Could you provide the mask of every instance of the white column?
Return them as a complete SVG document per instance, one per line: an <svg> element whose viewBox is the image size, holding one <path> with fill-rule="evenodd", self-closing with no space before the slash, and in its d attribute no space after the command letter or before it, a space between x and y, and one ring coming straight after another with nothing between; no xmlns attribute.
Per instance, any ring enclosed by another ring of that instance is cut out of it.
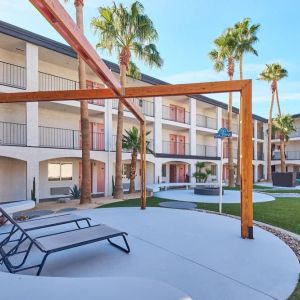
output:
<svg viewBox="0 0 300 300"><path fill-rule="evenodd" d="M158 182L162 183L162 163L158 160L160 159L156 159L154 166L154 183L157 184L158 184Z"/></svg>
<svg viewBox="0 0 300 300"><path fill-rule="evenodd" d="M33 189L33 183L35 177L35 194L37 204L39 201L39 161L33 157L32 159L27 161L27 199L31 199L31 192Z"/></svg>
<svg viewBox="0 0 300 300"><path fill-rule="evenodd" d="M257 164L254 164L254 182L257 182L258 180L258 168Z"/></svg>
<svg viewBox="0 0 300 300"><path fill-rule="evenodd" d="M253 147L254 145L253 150L254 151L253 158L255 160L257 160L257 120L254 120L254 132L253 139L254 137L253 143Z"/></svg>
<svg viewBox="0 0 300 300"><path fill-rule="evenodd" d="M190 181L192 184L196 184L196 179L197 178L193 177L193 175L196 171L196 165L195 167L196 161L195 161L191 163L190 168L190 175L189 173L190 177Z"/></svg>
<svg viewBox="0 0 300 300"><path fill-rule="evenodd" d="M112 182L113 162L112 164L114 153L109 152L111 151L112 137L113 137L112 126L112 101L110 100L106 102L104 119L105 125L105 148L107 151L107 159L105 163L105 196L113 195L112 194Z"/></svg>
<svg viewBox="0 0 300 300"><path fill-rule="evenodd" d="M197 134L196 131L196 110L197 110L196 106L196 102L197 100L193 98L190 98L189 101L190 119L190 132L189 136L190 150L190 155L196 155Z"/></svg>
<svg viewBox="0 0 300 300"><path fill-rule="evenodd" d="M263 148L264 158L264 163L265 161L264 168L264 179L267 179L267 165L268 149L268 133L267 135L268 124L266 123L263 124L264 140Z"/></svg>
<svg viewBox="0 0 300 300"><path fill-rule="evenodd" d="M216 110L217 122L217 130L219 130L222 126L222 108L218 107L216 108L217 112ZM221 139L217 139L217 156L220 157L221 157Z"/></svg>
<svg viewBox="0 0 300 300"><path fill-rule="evenodd" d="M154 137L153 135L154 141L154 149L155 153L162 153L162 97L155 97L154 100L154 110L155 114L154 123ZM157 180L156 178L155 181Z"/></svg>
<svg viewBox="0 0 300 300"><path fill-rule="evenodd" d="M39 59L38 56L38 47L32 44L26 43L26 70L27 86L26 91L38 91L39 87L38 66ZM38 146L39 144L38 111L38 103L27 103L26 106L27 131L27 146Z"/></svg>

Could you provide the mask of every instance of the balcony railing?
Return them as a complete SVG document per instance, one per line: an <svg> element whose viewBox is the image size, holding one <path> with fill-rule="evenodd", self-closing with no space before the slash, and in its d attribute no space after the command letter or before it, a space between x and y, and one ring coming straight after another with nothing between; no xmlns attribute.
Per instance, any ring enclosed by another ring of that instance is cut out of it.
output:
<svg viewBox="0 0 300 300"><path fill-rule="evenodd" d="M223 157L225 158L229 158L229 151L228 146L225 146L224 144L223 153ZM237 154L238 150L237 148L233 148L233 158L236 159L237 159Z"/></svg>
<svg viewBox="0 0 300 300"><path fill-rule="evenodd" d="M196 125L200 127L208 128L213 129L217 129L217 120L214 118L209 117L202 115L197 114L196 119Z"/></svg>
<svg viewBox="0 0 300 300"><path fill-rule="evenodd" d="M40 147L44 147L64 149L81 149L81 133L79 130L75 130L59 128L46 127L40 126L39 129L39 135ZM104 133L90 132L90 149L92 150L101 151L105 150L105 146Z"/></svg>
<svg viewBox="0 0 300 300"><path fill-rule="evenodd" d="M3 85L19 89L26 89L26 68L24 67L0 61L0 85Z"/></svg>
<svg viewBox="0 0 300 300"><path fill-rule="evenodd" d="M264 133L263 130L258 130L257 133L257 137L258 139L262 139L263 141L264 137Z"/></svg>
<svg viewBox="0 0 300 300"><path fill-rule="evenodd" d="M196 147L196 153L198 156L209 157L217 157L217 148L216 146L212 146L204 145L197 144Z"/></svg>
<svg viewBox="0 0 300 300"><path fill-rule="evenodd" d="M65 78L50 74L42 72L39 72L39 90L42 91L46 91L67 90L75 90L79 88L79 83L76 81Z"/></svg>
<svg viewBox="0 0 300 300"><path fill-rule="evenodd" d="M116 135L113 135L112 137L110 149L112 151L116 151ZM149 141L147 148L152 151L147 151L148 154L154 151L153 142L153 140L151 139L147 139L148 143ZM133 152L131 150L123 149L122 152L129 153Z"/></svg>
<svg viewBox="0 0 300 300"><path fill-rule="evenodd" d="M0 122L0 144L3 145L25 146L27 145L27 133L26 124L13 123L5 122Z"/></svg>
<svg viewBox="0 0 300 300"><path fill-rule="evenodd" d="M296 128L296 131L292 132L289 136L291 138L293 138L300 137L300 128Z"/></svg>
<svg viewBox="0 0 300 300"><path fill-rule="evenodd" d="M238 124L233 123L232 126L231 131L236 134L238 133ZM228 121L224 119L223 120L223 126L227 128L228 128Z"/></svg>
<svg viewBox="0 0 300 300"><path fill-rule="evenodd" d="M300 151L286 151L285 154L286 159L289 160L300 160ZM272 157L273 160L280 160L280 151L275 151L277 152L273 152Z"/></svg>
<svg viewBox="0 0 300 300"><path fill-rule="evenodd" d="M177 122L181 123L190 124L190 113L183 108L179 107L176 108L176 109L170 106L164 106L163 104L162 109L162 117L163 119Z"/></svg>
<svg viewBox="0 0 300 300"><path fill-rule="evenodd" d="M154 115L154 104L153 102L142 99L135 98L130 100L137 105L140 109L143 114L149 116L153 117ZM113 99L112 102L112 108L114 109L118 109L118 101L117 99ZM125 111L129 111L125 106L124 109Z"/></svg>
<svg viewBox="0 0 300 300"><path fill-rule="evenodd" d="M162 144L162 150L164 154L177 155L189 155L190 153L190 148L188 143L184 143L168 141L163 141Z"/></svg>

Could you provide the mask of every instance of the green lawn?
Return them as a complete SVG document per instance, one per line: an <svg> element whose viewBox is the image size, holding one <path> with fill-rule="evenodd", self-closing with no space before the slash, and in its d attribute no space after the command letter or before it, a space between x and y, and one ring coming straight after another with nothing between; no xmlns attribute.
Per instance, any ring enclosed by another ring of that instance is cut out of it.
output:
<svg viewBox="0 0 300 300"><path fill-rule="evenodd" d="M300 275L299 278L298 284L296 288L292 294L288 299L289 300L300 300Z"/></svg>
<svg viewBox="0 0 300 300"><path fill-rule="evenodd" d="M267 186L253 185L253 189L269 190L271 188ZM224 187L224 190L240 190L240 186L235 186L237 187Z"/></svg>
<svg viewBox="0 0 300 300"><path fill-rule="evenodd" d="M256 220L282 228L298 234L300 234L300 197L298 198L277 198L275 201L259 203L254 203L254 219ZM139 199L133 199L120 202L112 203L107 205L101 206L101 208L110 207L136 207L140 205ZM223 213L239 216L240 214L240 204L223 204ZM158 206L159 202L166 201L172 201L154 197L147 197L147 206L152 207ZM196 206L200 209L203 209L213 211L218 211L218 204L210 204L200 203Z"/></svg>

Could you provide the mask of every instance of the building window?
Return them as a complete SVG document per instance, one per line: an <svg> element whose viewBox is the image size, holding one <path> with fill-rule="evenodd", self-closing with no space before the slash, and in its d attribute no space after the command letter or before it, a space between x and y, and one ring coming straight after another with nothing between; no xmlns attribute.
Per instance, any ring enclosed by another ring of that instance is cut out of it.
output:
<svg viewBox="0 0 300 300"><path fill-rule="evenodd" d="M211 165L211 175L216 176L217 174L217 166L215 165Z"/></svg>
<svg viewBox="0 0 300 300"><path fill-rule="evenodd" d="M72 180L73 174L73 164L71 163L49 163L48 166L48 181L59 181Z"/></svg>
<svg viewBox="0 0 300 300"><path fill-rule="evenodd" d="M166 177L167 176L166 171L166 164L163 164L162 167L162 177Z"/></svg>
<svg viewBox="0 0 300 300"><path fill-rule="evenodd" d="M131 164L123 164L122 172L123 178L125 178L129 179L130 177Z"/></svg>

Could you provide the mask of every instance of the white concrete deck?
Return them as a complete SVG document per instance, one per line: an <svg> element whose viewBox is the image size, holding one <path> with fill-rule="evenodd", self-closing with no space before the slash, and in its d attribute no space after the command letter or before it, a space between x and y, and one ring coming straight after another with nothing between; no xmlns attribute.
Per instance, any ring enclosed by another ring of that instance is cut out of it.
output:
<svg viewBox="0 0 300 300"><path fill-rule="evenodd" d="M154 193L155 198L156 197L173 200L200 203L219 203L219 196L212 196L198 195L194 194L194 189L189 190L179 189L173 189L171 190L162 191ZM240 191L228 190L224 190L223 203L240 203ZM263 193L253 192L253 203L262 202L266 202L275 200L274 196L268 195Z"/></svg>
<svg viewBox="0 0 300 300"><path fill-rule="evenodd" d="M35 201L31 200L20 200L22 201L17 201L0 204L0 208L1 206L7 213L12 214L16 212L27 210L31 209L35 207Z"/></svg>
<svg viewBox="0 0 300 300"><path fill-rule="evenodd" d="M296 286L299 272L299 264L297 258L288 246L271 234L259 228L254 229L254 240L244 240L240 238L240 222L236 219L193 211L176 210L161 208L149 208L142 212L139 208L107 208L76 212L79 214L92 217L94 223L105 223L128 232L128 240L132 250L130 254L124 253L104 242L89 245L55 254L49 257L42 275L52 278L41 278L0 273L1 294L10 300L29 299L34 300L41 299L45 300L88 299L162 300L215 299L286 299ZM0 270L5 270L1 265Z"/></svg>

